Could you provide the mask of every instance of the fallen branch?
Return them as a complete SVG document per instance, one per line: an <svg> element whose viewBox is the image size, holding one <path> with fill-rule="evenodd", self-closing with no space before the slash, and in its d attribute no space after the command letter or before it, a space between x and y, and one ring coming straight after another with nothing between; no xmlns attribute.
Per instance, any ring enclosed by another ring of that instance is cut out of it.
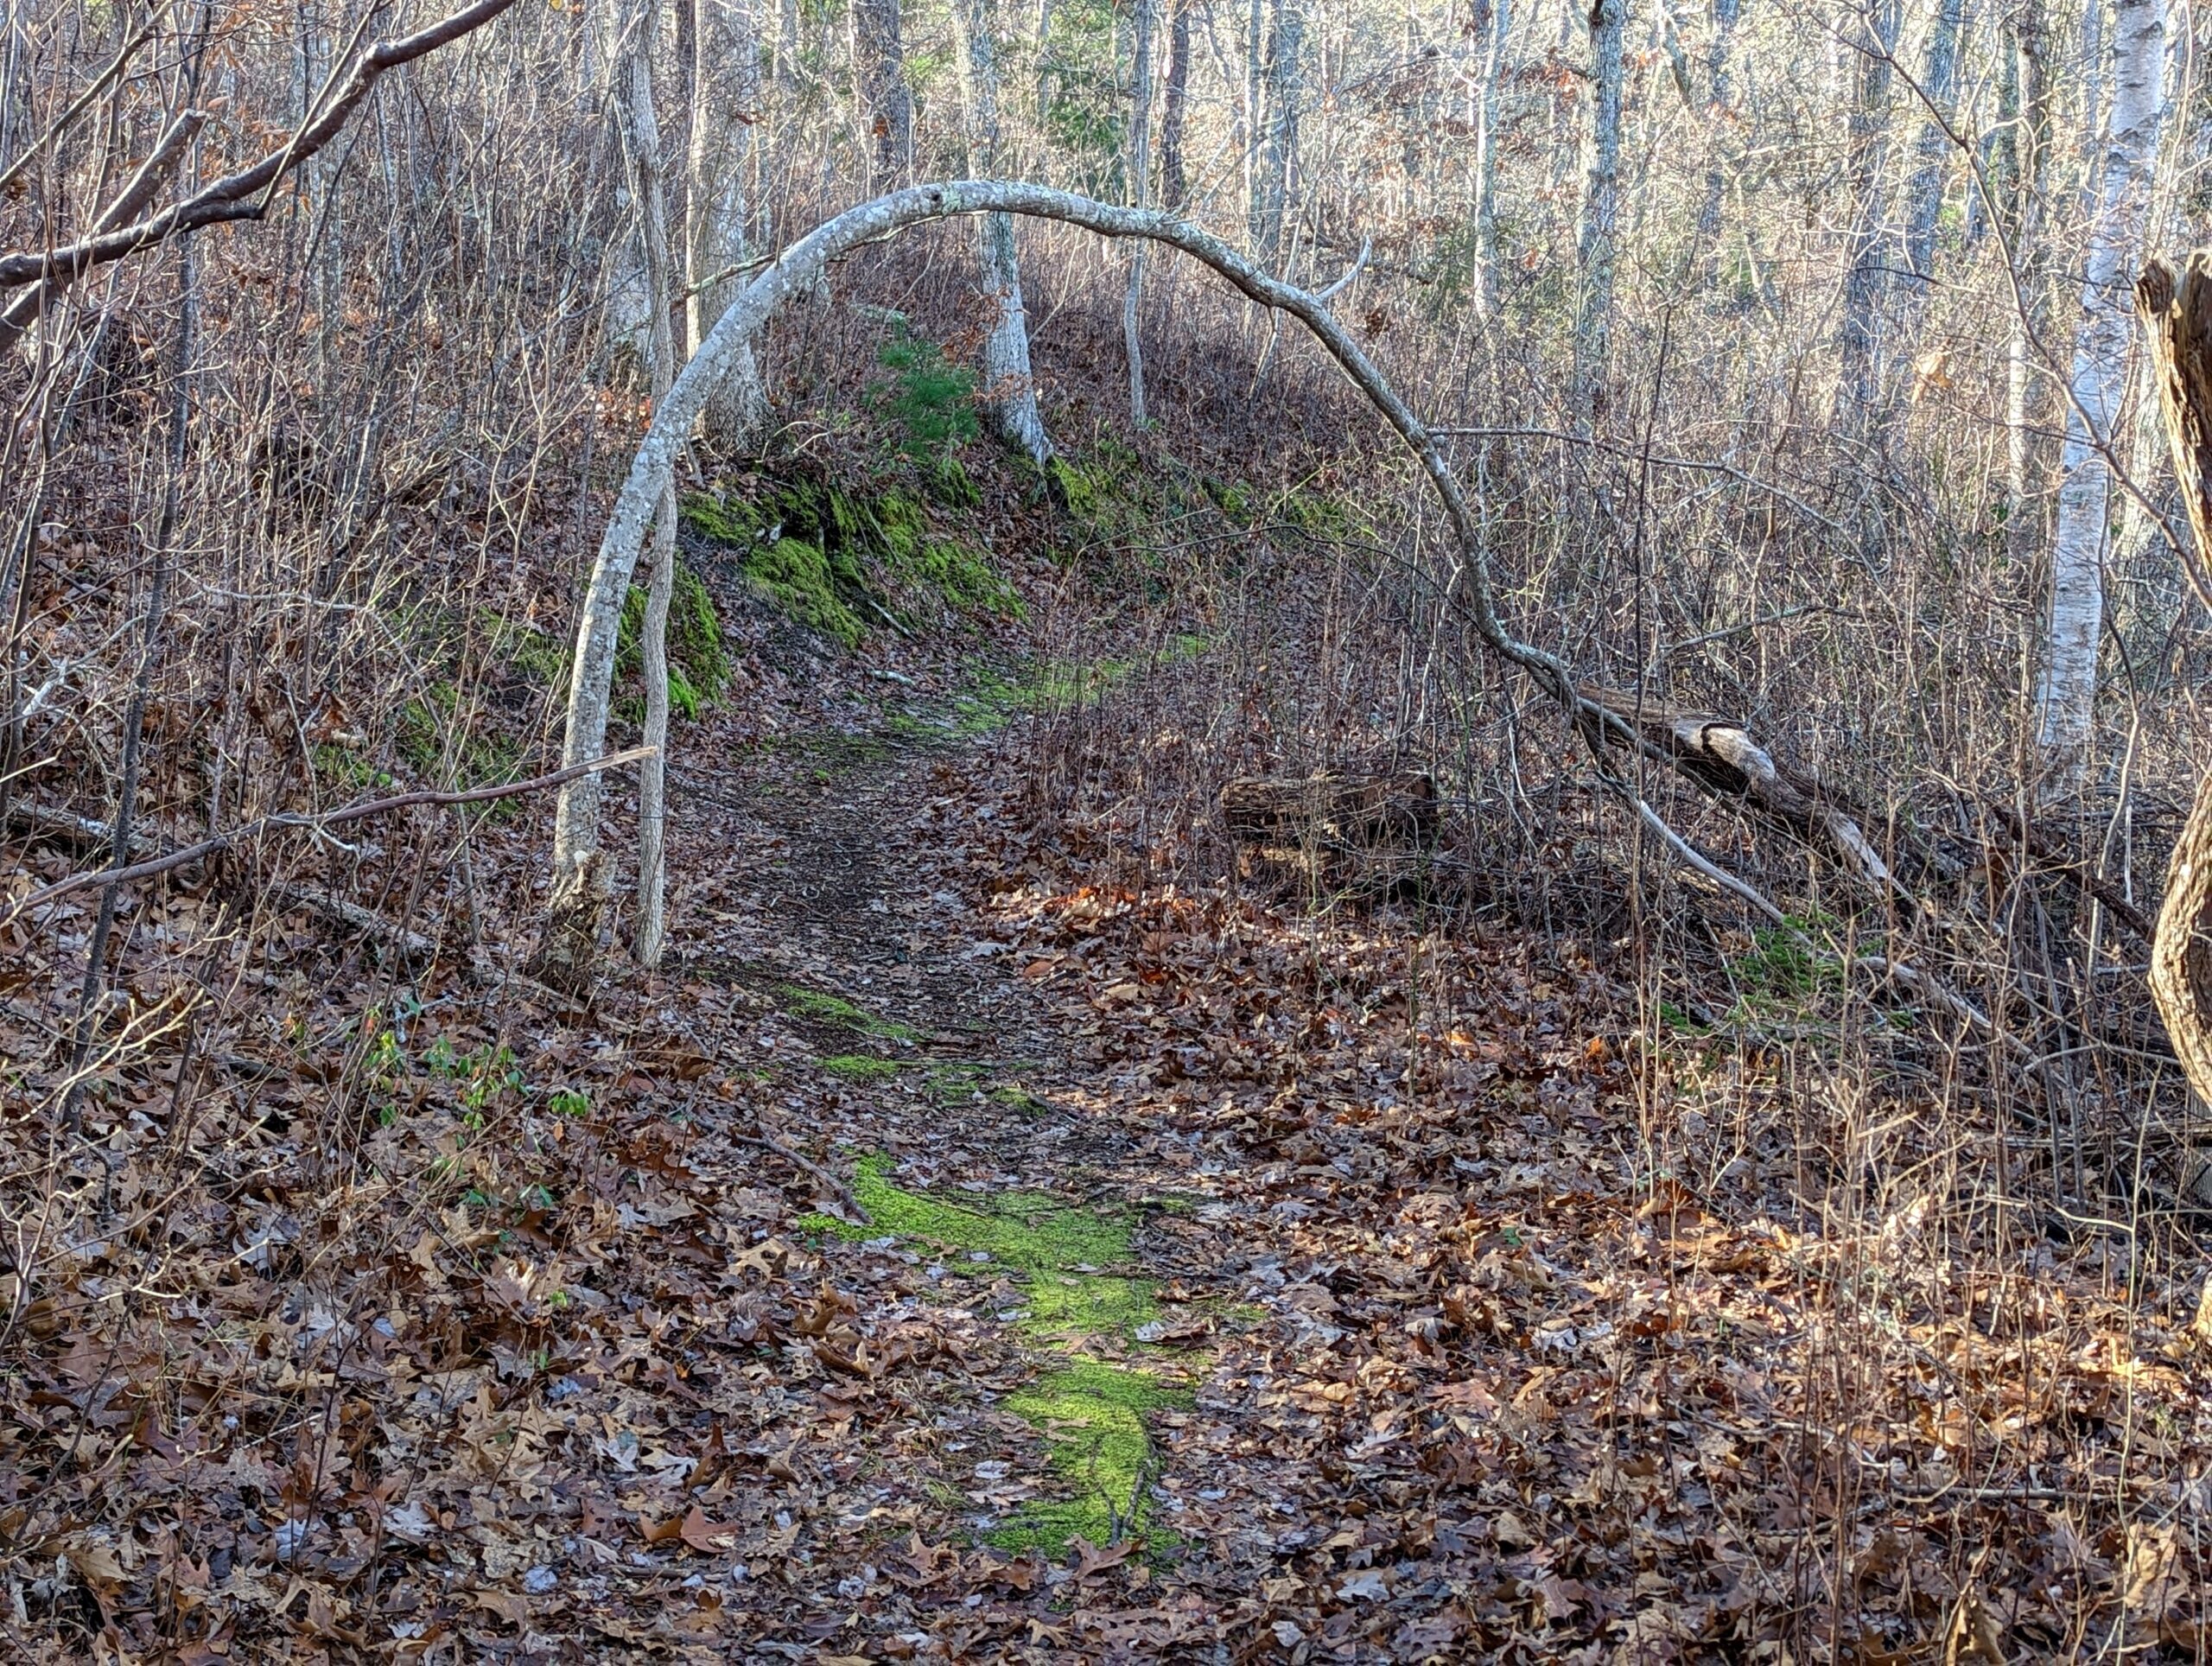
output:
<svg viewBox="0 0 2212 1666"><path fill-rule="evenodd" d="M131 882L171 870L273 832L291 829L320 830L416 806L463 806L558 787L577 779L640 760L652 754L653 747L636 747L520 781L457 791L419 790L319 814L285 812L264 816L224 834L129 866L73 875L28 894L0 915L2 925L33 909L80 889Z"/></svg>
<svg viewBox="0 0 2212 1666"><path fill-rule="evenodd" d="M832 1192L861 1224L874 1225L873 1219L848 1186L830 1172L784 1144L766 1135L731 1133L727 1136L736 1141L771 1151L814 1177Z"/></svg>

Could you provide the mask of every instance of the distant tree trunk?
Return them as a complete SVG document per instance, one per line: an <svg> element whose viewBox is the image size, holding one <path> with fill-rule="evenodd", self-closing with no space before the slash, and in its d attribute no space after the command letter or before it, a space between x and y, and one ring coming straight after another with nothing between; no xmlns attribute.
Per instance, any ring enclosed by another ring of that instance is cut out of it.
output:
<svg viewBox="0 0 2212 1666"><path fill-rule="evenodd" d="M2112 441L2125 378L2128 330L2125 270L2140 238L2162 112L2164 30L2161 0L2114 0L2113 91L2099 203L2093 223L2074 352L2056 526L2053 536L2050 603L2038 707L2038 742L2046 792L2061 793L2079 785L2088 766L2103 615L2103 548L2108 528L2109 468L2095 446Z"/></svg>
<svg viewBox="0 0 2212 1666"><path fill-rule="evenodd" d="M1239 145L1242 164L1246 226L1251 246L1257 251L1263 235L1263 191L1260 156L1262 142L1264 83L1264 41L1263 0L1249 0L1246 35Z"/></svg>
<svg viewBox="0 0 2212 1666"><path fill-rule="evenodd" d="M1037 403L1012 216L998 213L982 216L978 223L978 249L982 288L995 315L982 351L984 413L999 436L1027 451L1040 469L1048 469L1055 453ZM998 170L1001 145L995 19L990 0L953 0L952 12L967 118L966 171L988 177Z"/></svg>
<svg viewBox="0 0 2212 1666"><path fill-rule="evenodd" d="M1950 145L1938 121L1932 116L1923 124L1917 143L1915 169L1907 187L1906 253L1916 292L1924 293L1932 277L1936 236L1943 196L1943 164ZM1948 118L1955 96L1959 43L1964 10L1963 0L1940 0L1927 41L1923 90L1936 111Z"/></svg>
<svg viewBox="0 0 2212 1666"><path fill-rule="evenodd" d="M1708 282L1717 279L1719 270L1719 251L1721 207L1726 189L1726 170L1723 164L1722 124L1732 113L1735 95L1731 57L1734 34L1740 19L1741 0L1713 0L1712 34L1707 61L1710 107L1714 132L1698 220L1699 238L1705 248Z"/></svg>
<svg viewBox="0 0 2212 1666"><path fill-rule="evenodd" d="M900 0L853 0L850 11L853 55L874 146L875 179L880 189L904 176L912 163L912 99L906 79L900 34Z"/></svg>
<svg viewBox="0 0 2212 1666"><path fill-rule="evenodd" d="M1294 182L1300 130L1304 30L1302 0L1274 0L1264 90L1266 126L1259 187L1258 224L1255 238L1255 255L1263 266L1276 270L1285 258L1284 232Z"/></svg>
<svg viewBox="0 0 2212 1666"><path fill-rule="evenodd" d="M669 717L666 627L675 579L677 504L672 481L664 487L653 528L653 548L640 646L646 703L643 742L658 749L640 765L637 957L647 968L658 965L665 941L665 750ZM665 189L652 75L652 15L649 5L631 31L620 67L619 107L644 248L648 308L648 354L651 395L656 407L664 400L677 372L676 347L669 307L672 279Z"/></svg>
<svg viewBox="0 0 2212 1666"><path fill-rule="evenodd" d="M2152 260L2139 278L2135 291L2177 482L2187 510L2199 568L2212 562L2212 250L2191 254L2178 274L2165 260ZM2186 1077L2199 1099L2212 1103L2212 777L2201 782L2191 812L2171 856L2165 892L2153 935L2149 983Z"/></svg>
<svg viewBox="0 0 2212 1666"><path fill-rule="evenodd" d="M692 99L687 149L684 246L686 280L684 356L696 350L726 305L738 271L751 253L751 125L758 119L760 92L760 38L748 0L696 0L690 83ZM708 441L720 449L733 449L757 432L767 416L767 399L749 343L728 387L709 407L704 423Z"/></svg>
<svg viewBox="0 0 2212 1666"><path fill-rule="evenodd" d="M2009 544L2016 558L2024 560L2040 547L2041 499L2050 468L2050 391L2035 354L2035 343L2047 340L2050 319L2049 277L2044 245L2046 175L2051 135L2052 92L2044 0L2020 0L2011 23L2017 119L2011 130L2013 155L2003 206L2020 298L2008 337L2007 464Z"/></svg>
<svg viewBox="0 0 2212 1666"><path fill-rule="evenodd" d="M1570 415L1578 427L1586 427L1604 414L1610 356L1618 209L1620 146L1626 0L1592 0L1588 19L1592 83L1591 118L1586 139L1586 169L1578 237L1579 283L1573 327Z"/></svg>
<svg viewBox="0 0 2212 1666"><path fill-rule="evenodd" d="M774 60L775 79L778 87L787 95L796 87L797 79L800 15L798 0L779 0L778 39Z"/></svg>
<svg viewBox="0 0 2212 1666"><path fill-rule="evenodd" d="M1900 0L1871 0L1864 15L1867 38L1858 64L1858 93L1849 126L1848 145L1856 213L1841 327L1838 416L1845 429L1861 433L1878 425L1883 397L1883 314L1890 260L1885 174L1893 68L1890 56L1896 50L1900 26Z"/></svg>
<svg viewBox="0 0 2212 1666"><path fill-rule="evenodd" d="M1184 151L1191 51L1191 13L1192 0L1170 0L1171 17L1160 132L1160 205L1171 213L1180 212L1186 203L1187 184Z"/></svg>
<svg viewBox="0 0 2212 1666"><path fill-rule="evenodd" d="M1052 74L1051 41L1053 0L1039 0L1036 40L1037 105L1037 121L1040 129L1047 129L1052 101Z"/></svg>
<svg viewBox="0 0 2212 1666"><path fill-rule="evenodd" d="M1150 207L1150 133L1153 87L1152 60L1156 0L1134 0L1134 64L1128 157L1129 201L1141 210ZM1132 423L1141 427L1147 422L1141 327L1141 308L1145 248L1141 242L1132 251L1123 306L1123 332Z"/></svg>
<svg viewBox="0 0 2212 1666"><path fill-rule="evenodd" d="M1476 275L1474 298L1478 315L1487 318L1494 314L1497 302L1497 197L1499 103L1510 21L1510 0L1491 0L1479 90L1475 102L1474 220Z"/></svg>

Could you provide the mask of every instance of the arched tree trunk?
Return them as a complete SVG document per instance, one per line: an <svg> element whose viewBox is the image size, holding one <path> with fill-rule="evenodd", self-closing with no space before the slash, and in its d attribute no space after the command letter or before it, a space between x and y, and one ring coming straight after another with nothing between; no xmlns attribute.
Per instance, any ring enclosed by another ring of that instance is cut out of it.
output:
<svg viewBox="0 0 2212 1666"><path fill-rule="evenodd" d="M734 301L658 404L613 508L579 613L567 713L564 761L590 760L603 751L616 640L622 604L657 510L671 487L675 459L698 413L770 317L793 296L812 291L828 264L859 246L916 224L966 213L1003 213L1059 220L1112 237L1141 237L1179 249L1213 270L1258 304L1288 312L1308 327L1416 456L1445 506L1460 553L1447 590L1455 607L1502 658L1534 673L1559 702L1587 725L1606 721L1601 709L1583 701L1564 662L1509 633L1497 614L1491 575L1471 510L1439 445L1317 296L1274 279L1212 234L1163 213L1112 206L1040 185L1015 181L963 181L909 188L846 211L790 247ZM581 939L572 915L600 863L601 790L595 775L569 783L558 804L554 850L555 890L544 943L564 944L572 960Z"/></svg>
<svg viewBox="0 0 2212 1666"><path fill-rule="evenodd" d="M2179 271L2162 259L2151 262L2136 283L2135 305L2144 327L2177 480L2187 509L2200 571L2212 557L2212 250L2191 254ZM2153 936L2149 983L2187 1078L2199 1098L2212 1103L2212 777L2202 782L2171 862L2165 893Z"/></svg>

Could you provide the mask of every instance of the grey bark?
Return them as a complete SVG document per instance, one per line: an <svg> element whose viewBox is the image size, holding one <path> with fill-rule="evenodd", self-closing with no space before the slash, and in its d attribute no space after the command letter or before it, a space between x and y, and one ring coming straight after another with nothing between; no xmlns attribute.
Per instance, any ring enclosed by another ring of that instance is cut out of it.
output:
<svg viewBox="0 0 2212 1666"><path fill-rule="evenodd" d="M1923 123L1917 141L1914 172L1908 184L1905 229L1907 264L1917 290L1923 293L1932 277L1936 235L1943 195L1943 164L1950 147L1940 123L1932 118ZM1963 0L1940 0L1927 41L1923 90L1930 104L1948 118L1955 99L1959 43L1964 10Z"/></svg>
<svg viewBox="0 0 2212 1666"><path fill-rule="evenodd" d="M653 550L640 646L646 703L643 741L654 751L640 765L637 957L647 968L658 964L665 941L665 754L669 715L666 626L675 578L677 504L672 478L662 485L652 529ZM661 142L653 101L652 12L649 5L631 28L619 69L618 106L645 254L649 381L656 409L666 396L676 372L676 344L669 308L672 274Z"/></svg>
<svg viewBox="0 0 2212 1666"><path fill-rule="evenodd" d="M1191 0L1171 0L1168 53L1164 85L1160 149L1161 207L1173 213L1183 208L1188 194L1184 148L1187 110L1191 47Z"/></svg>
<svg viewBox="0 0 2212 1666"><path fill-rule="evenodd" d="M1593 0L1588 16L1592 80L1591 121L1585 138L1586 175L1578 236L1578 291L1573 342L1571 415L1577 426L1588 425L1603 413L1610 353L1618 212L1625 0Z"/></svg>
<svg viewBox="0 0 2212 1666"><path fill-rule="evenodd" d="M1848 143L1855 214L1840 340L1839 419L1850 430L1859 433L1878 425L1885 371L1883 311L1888 288L1889 245L1885 170L1894 54L1900 29L1900 0L1870 0L1863 16L1866 37L1859 57L1857 94L1849 126Z"/></svg>
<svg viewBox="0 0 2212 1666"><path fill-rule="evenodd" d="M977 227L980 280L995 316L982 347L983 414L999 436L1025 451L1041 469L1048 469L1055 452L1038 406L1012 217L1001 213L982 216ZM1001 143L995 20L990 0L953 0L952 12L966 113L966 170L988 176L1000 168Z"/></svg>
<svg viewBox="0 0 2212 1666"><path fill-rule="evenodd" d="M2052 92L2048 30L2044 0L2020 0L2011 23L2012 55L2017 89L2017 120L2011 130L2013 156L2004 205L2006 232L2020 296L2008 340L2008 534L2014 555L2024 558L2040 545L2041 497L2052 464L2049 441L2050 389L2036 359L2036 344L2047 339L2050 321L2050 282L2045 247L2046 176L2052 130Z"/></svg>
<svg viewBox="0 0 2212 1666"><path fill-rule="evenodd" d="M879 188L906 175L912 163L912 99L906 77L901 39L900 0L853 0L850 14L852 54L872 142L874 174Z"/></svg>
<svg viewBox="0 0 2212 1666"><path fill-rule="evenodd" d="M1479 315L1489 318L1495 311L1497 300L1497 190L1499 106L1510 16L1510 0L1491 0L1480 83L1475 101L1474 218L1476 276L1473 298Z"/></svg>
<svg viewBox="0 0 2212 1666"><path fill-rule="evenodd" d="M752 253L752 128L759 116L761 89L759 33L747 0L696 0L686 172L684 245L686 353L695 350L728 302L737 272ZM767 417L767 399L756 360L748 347L726 391L710 404L703 421L706 440L717 449L734 449L757 432Z"/></svg>
<svg viewBox="0 0 2212 1666"><path fill-rule="evenodd" d="M1134 65L1128 149L1129 200L1137 209L1150 207L1150 132L1153 97L1153 43L1157 0L1135 0L1133 54ZM1133 250L1123 302L1123 334L1132 423L1141 428L1147 420L1141 325L1141 311L1145 249L1141 240Z"/></svg>
<svg viewBox="0 0 2212 1666"><path fill-rule="evenodd" d="M1305 25L1301 0L1274 0L1268 40L1264 92L1265 131L1257 191L1255 253L1263 264L1279 268L1284 260L1285 225L1294 189L1300 129Z"/></svg>

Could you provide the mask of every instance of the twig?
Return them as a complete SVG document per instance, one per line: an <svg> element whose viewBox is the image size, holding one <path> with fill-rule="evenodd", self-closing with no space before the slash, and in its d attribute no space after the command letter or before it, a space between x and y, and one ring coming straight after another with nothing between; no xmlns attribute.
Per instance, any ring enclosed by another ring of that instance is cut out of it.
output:
<svg viewBox="0 0 2212 1666"><path fill-rule="evenodd" d="M655 751L651 747L636 747L520 781L459 791L422 790L356 804L319 815L292 812L269 815L199 843L127 867L74 875L30 893L0 915L0 924L9 923L33 908L82 888L131 882L181 867L270 832L292 828L324 828L420 805L455 806L476 804L559 786L575 779L640 760Z"/></svg>
<svg viewBox="0 0 2212 1666"><path fill-rule="evenodd" d="M874 1225L872 1218L849 1187L830 1171L768 1135L731 1133L728 1136L734 1141L771 1151L817 1179L831 1190L862 1225Z"/></svg>

